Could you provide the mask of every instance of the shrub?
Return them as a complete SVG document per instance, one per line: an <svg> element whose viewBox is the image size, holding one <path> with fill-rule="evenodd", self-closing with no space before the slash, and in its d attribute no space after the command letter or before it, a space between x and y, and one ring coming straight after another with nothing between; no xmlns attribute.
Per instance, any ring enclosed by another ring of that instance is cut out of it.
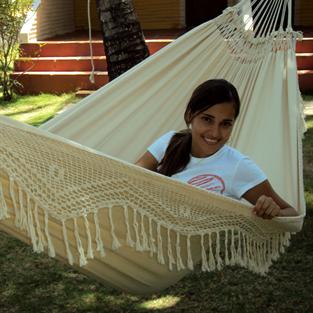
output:
<svg viewBox="0 0 313 313"><path fill-rule="evenodd" d="M25 21L27 14L31 9L33 0L1 0L0 3L0 70L1 68L0 77L0 84L4 100L8 101L12 99L14 82L10 76L14 60L18 57L18 39L20 31Z"/></svg>

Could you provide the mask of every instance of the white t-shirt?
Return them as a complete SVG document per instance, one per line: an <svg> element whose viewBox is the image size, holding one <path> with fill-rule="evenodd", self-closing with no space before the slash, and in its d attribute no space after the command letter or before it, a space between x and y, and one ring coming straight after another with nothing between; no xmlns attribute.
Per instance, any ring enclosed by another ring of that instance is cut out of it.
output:
<svg viewBox="0 0 313 313"><path fill-rule="evenodd" d="M240 199L245 192L267 179L266 175L264 173L252 160L245 156L235 149L228 146L229 145L225 145L214 154L205 158L198 158L191 156L189 162L183 171L175 174L172 177L183 182L236 199ZM175 131L170 131L159 138L147 149L155 158L159 162L162 160L170 140L175 133Z"/></svg>

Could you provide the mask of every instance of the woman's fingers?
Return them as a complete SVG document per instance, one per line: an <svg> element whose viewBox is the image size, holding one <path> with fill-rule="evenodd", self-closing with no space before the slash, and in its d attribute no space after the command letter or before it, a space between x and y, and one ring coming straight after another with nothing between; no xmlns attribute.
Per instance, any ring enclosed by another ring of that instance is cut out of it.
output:
<svg viewBox="0 0 313 313"><path fill-rule="evenodd" d="M269 197L262 195L257 201L253 209L253 212L258 216L266 219L270 219L279 214L280 208L271 197Z"/></svg>

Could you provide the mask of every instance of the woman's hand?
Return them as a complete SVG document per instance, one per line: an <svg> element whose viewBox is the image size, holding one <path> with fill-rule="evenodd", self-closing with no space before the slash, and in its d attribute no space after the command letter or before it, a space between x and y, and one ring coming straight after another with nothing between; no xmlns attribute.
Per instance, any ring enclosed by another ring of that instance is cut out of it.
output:
<svg viewBox="0 0 313 313"><path fill-rule="evenodd" d="M254 205L252 208L252 212L258 216L265 219L271 219L276 216L297 216L298 214L296 210L289 204L280 197L273 189L268 180L263 182L247 191L242 197Z"/></svg>
<svg viewBox="0 0 313 313"><path fill-rule="evenodd" d="M271 219L274 217L279 215L281 210L279 205L270 197L263 195L257 199L257 200L254 207L252 208L252 212L258 216L263 218L266 219Z"/></svg>

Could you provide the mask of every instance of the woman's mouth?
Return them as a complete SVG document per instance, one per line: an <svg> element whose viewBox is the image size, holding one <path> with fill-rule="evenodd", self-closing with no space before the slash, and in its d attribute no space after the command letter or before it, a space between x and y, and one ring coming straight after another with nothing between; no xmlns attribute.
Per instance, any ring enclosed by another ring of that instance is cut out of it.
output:
<svg viewBox="0 0 313 313"><path fill-rule="evenodd" d="M218 143L218 141L219 140L210 138L204 137L203 138L206 142L207 143L210 145L213 145Z"/></svg>

